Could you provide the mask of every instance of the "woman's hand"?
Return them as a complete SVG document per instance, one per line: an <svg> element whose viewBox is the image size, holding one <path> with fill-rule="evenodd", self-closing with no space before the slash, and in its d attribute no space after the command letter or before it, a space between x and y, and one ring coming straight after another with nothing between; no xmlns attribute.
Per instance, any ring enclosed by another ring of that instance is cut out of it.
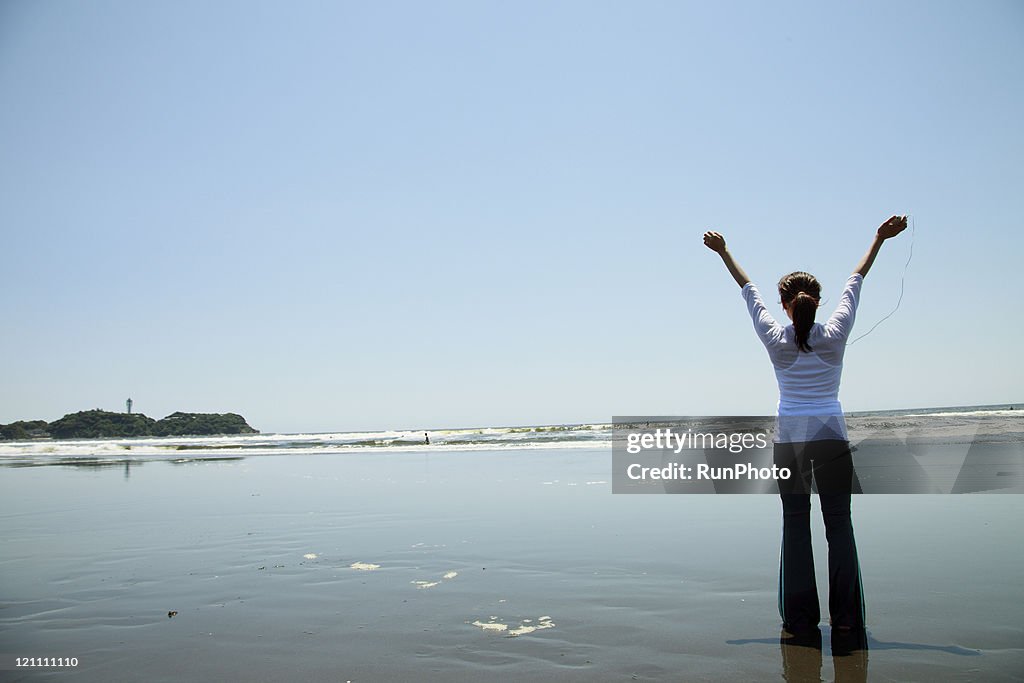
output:
<svg viewBox="0 0 1024 683"><path fill-rule="evenodd" d="M712 231L708 231L704 233L703 238L704 243L708 248L717 253L722 254L726 248L726 243L724 238L720 233Z"/></svg>
<svg viewBox="0 0 1024 683"><path fill-rule="evenodd" d="M719 254L730 273L739 286L743 287L750 281L746 274L733 258L731 254L726 248L726 243L724 238L720 233L712 231L706 231L703 236L704 244L713 251Z"/></svg>
<svg viewBox="0 0 1024 683"><path fill-rule="evenodd" d="M866 277L880 249L883 242L888 239L896 236L905 230L907 226L907 216L892 216L879 227L873 240L871 246L854 271L855 274L859 273L862 277Z"/></svg>
<svg viewBox="0 0 1024 683"><path fill-rule="evenodd" d="M877 233L878 237L884 240L894 237L907 228L907 216L903 216L892 216L884 223L879 227Z"/></svg>

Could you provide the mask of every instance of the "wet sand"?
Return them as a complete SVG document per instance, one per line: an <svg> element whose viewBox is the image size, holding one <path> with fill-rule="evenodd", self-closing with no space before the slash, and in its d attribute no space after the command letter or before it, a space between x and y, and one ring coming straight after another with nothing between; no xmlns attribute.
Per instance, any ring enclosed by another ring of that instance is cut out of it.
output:
<svg viewBox="0 0 1024 683"><path fill-rule="evenodd" d="M276 456L185 462L150 461L101 467L61 466L0 469L0 680L149 681L205 680L422 681L784 680L1020 680L1024 670L1024 552L1019 530L1024 495L868 495L855 497L853 511L869 618L865 643L833 638L824 614L820 639L783 640L776 603L781 514L776 496L612 496L610 452L604 449ZM75 669L14 669L17 657L78 657ZM824 537L820 516L814 521L819 593L827 606Z"/></svg>

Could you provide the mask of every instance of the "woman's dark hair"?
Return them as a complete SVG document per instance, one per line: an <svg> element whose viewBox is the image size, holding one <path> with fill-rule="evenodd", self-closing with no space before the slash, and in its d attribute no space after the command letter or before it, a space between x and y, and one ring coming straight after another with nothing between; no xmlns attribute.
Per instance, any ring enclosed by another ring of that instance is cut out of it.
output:
<svg viewBox="0 0 1024 683"><path fill-rule="evenodd" d="M777 283L781 300L784 306L788 306L792 303L791 309L798 350L808 352L813 349L807 344L810 331L813 325L817 308L819 304L821 287L815 277L806 272L798 271L785 276Z"/></svg>

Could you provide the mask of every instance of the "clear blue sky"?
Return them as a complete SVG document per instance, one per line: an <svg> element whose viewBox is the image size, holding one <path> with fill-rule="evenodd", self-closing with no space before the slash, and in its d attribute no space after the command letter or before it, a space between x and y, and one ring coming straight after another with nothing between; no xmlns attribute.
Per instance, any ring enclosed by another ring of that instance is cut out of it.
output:
<svg viewBox="0 0 1024 683"><path fill-rule="evenodd" d="M893 213L912 212L917 234L901 310L848 351L841 399L849 410L1024 401L1020 288L1024 202L1024 5L1018 2L723 3L701 2L72 2L8 0L0 4L0 227L3 241L0 423L97 407L120 410L131 395L137 410L158 418L174 410L239 412L265 432L604 421L616 414L769 414L778 398L773 374L736 287L700 236L709 227L724 233L734 254L774 303L773 284L783 273L802 268L820 276L828 309L881 221ZM887 245L865 284L857 331L861 333L895 306L910 233Z"/></svg>

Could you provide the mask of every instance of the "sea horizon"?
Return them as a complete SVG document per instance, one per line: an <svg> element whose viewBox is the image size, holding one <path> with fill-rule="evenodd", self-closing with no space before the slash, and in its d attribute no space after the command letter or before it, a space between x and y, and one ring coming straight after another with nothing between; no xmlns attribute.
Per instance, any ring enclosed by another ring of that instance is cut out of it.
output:
<svg viewBox="0 0 1024 683"><path fill-rule="evenodd" d="M429 428L308 432L268 432L219 435L108 437L73 439L42 438L0 442L0 466L85 465L97 466L154 460L185 461L199 459L305 454L309 455L366 452L438 452L451 451L508 452L543 449L559 450L612 449L617 420L630 419L649 421L681 416L614 416L610 419L595 422L445 427ZM966 443L981 440L1024 440L1024 403L1010 403L848 412L846 416L852 442L867 438L897 440L909 433L928 436L939 443ZM774 422L774 415L747 416L769 430ZM709 415L695 417L716 420L723 416Z"/></svg>

